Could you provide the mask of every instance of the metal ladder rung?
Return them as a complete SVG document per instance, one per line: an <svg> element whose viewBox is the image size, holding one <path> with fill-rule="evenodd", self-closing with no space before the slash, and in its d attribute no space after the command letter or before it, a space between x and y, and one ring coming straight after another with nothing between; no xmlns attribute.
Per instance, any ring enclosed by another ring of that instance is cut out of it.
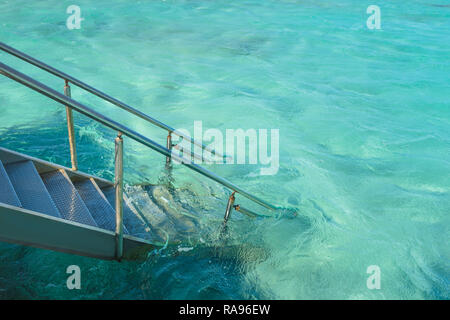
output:
<svg viewBox="0 0 450 320"><path fill-rule="evenodd" d="M18 207L22 206L20 201L16 193L9 177L2 163L2 161L0 161L0 202L1 202Z"/></svg>
<svg viewBox="0 0 450 320"><path fill-rule="evenodd" d="M23 208L33 211L61 218L60 212L55 205L35 166L31 160L26 160L12 163L5 165L5 169L9 177Z"/></svg>

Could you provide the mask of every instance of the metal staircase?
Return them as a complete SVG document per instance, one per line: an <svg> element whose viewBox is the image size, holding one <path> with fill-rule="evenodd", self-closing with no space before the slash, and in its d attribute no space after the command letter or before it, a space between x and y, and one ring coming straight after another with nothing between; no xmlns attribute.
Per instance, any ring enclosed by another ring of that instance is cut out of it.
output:
<svg viewBox="0 0 450 320"><path fill-rule="evenodd" d="M116 213L113 208L115 201L114 186L111 182L6 149L0 147L0 240L76 254L105 259L116 259L116 221ZM161 245L158 238L154 236L133 206L128 201L124 201L124 254L123 258L130 259L137 257L142 253L155 248Z"/></svg>
<svg viewBox="0 0 450 320"><path fill-rule="evenodd" d="M166 156L166 166L170 171L172 157L189 168L226 187L231 190L224 218L225 227L233 209L249 216L254 217L261 214L234 204L237 193L270 210L278 208L247 192L225 179L185 158L180 157L172 153L172 136L176 135L216 157L227 157L220 154L165 124L76 79L0 42L0 49L65 80L64 95L0 62L0 73L60 103L66 108L72 167L67 168L9 150L0 147L0 240L54 250L105 259L133 259L154 248L162 245L161 240L127 199L123 191L123 136L130 138ZM118 132L115 154L115 183L78 171L78 169L72 109ZM167 131L167 147L163 147L154 141L72 99L70 95L69 82Z"/></svg>

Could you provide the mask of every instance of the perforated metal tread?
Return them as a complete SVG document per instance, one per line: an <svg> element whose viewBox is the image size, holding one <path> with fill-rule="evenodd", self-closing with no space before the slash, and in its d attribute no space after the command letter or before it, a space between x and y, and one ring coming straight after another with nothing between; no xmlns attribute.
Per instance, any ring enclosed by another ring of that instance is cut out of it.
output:
<svg viewBox="0 0 450 320"><path fill-rule="evenodd" d="M0 162L0 202L18 207L21 207L21 204L7 173L1 161Z"/></svg>
<svg viewBox="0 0 450 320"><path fill-rule="evenodd" d="M123 210L123 217L124 225L128 231L131 235L145 239L151 239L151 234L149 233L149 229L142 220L142 219L133 212L128 205L126 201L124 201ZM115 190L113 186L107 187L101 189L111 206L115 207Z"/></svg>
<svg viewBox="0 0 450 320"><path fill-rule="evenodd" d="M4 166L7 173L23 208L52 216L62 218L46 187L43 182L32 161L28 160L8 164Z"/></svg>
<svg viewBox="0 0 450 320"><path fill-rule="evenodd" d="M82 199L89 210L92 216L99 227L111 231L115 231L116 222L115 221L115 211L106 198L96 183L93 178L79 181L73 183L79 194ZM124 225L124 233L128 235L128 231Z"/></svg>
<svg viewBox="0 0 450 320"><path fill-rule="evenodd" d="M64 170L60 169L46 173L41 175L43 181L46 187L58 209L64 219L88 225L97 227L97 224L72 183Z"/></svg>

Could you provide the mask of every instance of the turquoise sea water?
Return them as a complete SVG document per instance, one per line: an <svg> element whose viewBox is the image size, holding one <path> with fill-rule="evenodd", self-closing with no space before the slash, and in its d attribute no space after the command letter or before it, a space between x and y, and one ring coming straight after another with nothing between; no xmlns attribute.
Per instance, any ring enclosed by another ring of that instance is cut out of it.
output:
<svg viewBox="0 0 450 320"><path fill-rule="evenodd" d="M213 171L271 202L298 210L298 217L251 220L234 213L229 225L231 240L239 249L230 252L184 241L180 248L167 248L139 262L107 262L0 242L0 298L139 299L449 299L450 274L450 4L447 0L381 1L255 1L69 1L0 1L0 40L78 78L176 128L192 129L195 120L203 120L204 128L268 128L280 129L280 169L275 176L259 176L259 166L208 166ZM0 76L0 146L69 166L69 157L63 107L6 78ZM223 216L227 192L219 186L183 168L176 168L173 175L180 190L191 190L186 197L200 223L198 234L211 242ZM80 170L111 179L113 175L113 132L77 114L76 121ZM126 177L129 184L144 182L155 183L164 176L164 158L126 139ZM74 87L72 97L164 144L165 133ZM62 81L0 52L0 60L62 91ZM66 267L75 263L82 269L82 290L69 291L66 287ZM66 8L73 3L81 6L81 30L66 29ZM366 8L374 3L381 8L381 30L368 30ZM369 290L366 285L369 265L381 267L381 290Z"/></svg>

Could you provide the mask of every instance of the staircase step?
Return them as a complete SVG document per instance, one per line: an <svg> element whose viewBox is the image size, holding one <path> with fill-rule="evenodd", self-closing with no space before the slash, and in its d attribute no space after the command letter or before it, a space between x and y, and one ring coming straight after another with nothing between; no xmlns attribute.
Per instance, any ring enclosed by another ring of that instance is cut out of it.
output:
<svg viewBox="0 0 450 320"><path fill-rule="evenodd" d="M3 165L1 161L0 162L0 202L4 203L18 207L21 207L21 204L19 198L18 198L13 186Z"/></svg>
<svg viewBox="0 0 450 320"><path fill-rule="evenodd" d="M83 224L97 227L97 224L94 219L65 171L61 169L53 171L41 175L43 181L46 187L58 209L64 219L76 222Z"/></svg>
<svg viewBox="0 0 450 320"><path fill-rule="evenodd" d="M104 229L109 230L114 232L116 227L115 216L115 211L108 201L105 196L100 189L93 178L79 181L73 183L79 194L82 199L89 210L92 216L99 227ZM128 231L124 225L124 233L128 235Z"/></svg>
<svg viewBox="0 0 450 320"><path fill-rule="evenodd" d="M128 206L127 201L123 201L123 217L124 225L130 234L143 239L152 240L151 234L149 232L149 227L147 227L144 221ZM106 187L101 189L103 193L112 207L115 207L115 188L112 186ZM126 198L125 193L123 198Z"/></svg>
<svg viewBox="0 0 450 320"><path fill-rule="evenodd" d="M61 216L55 204L52 199L32 161L27 160L18 162L11 163L4 166L6 171L23 208L37 212L61 218Z"/></svg>

